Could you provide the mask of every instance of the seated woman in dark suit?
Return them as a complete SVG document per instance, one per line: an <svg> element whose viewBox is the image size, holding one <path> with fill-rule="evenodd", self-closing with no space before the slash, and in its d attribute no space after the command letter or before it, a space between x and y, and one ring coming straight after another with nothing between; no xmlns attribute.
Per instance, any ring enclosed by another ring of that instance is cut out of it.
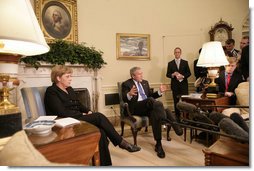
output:
<svg viewBox="0 0 254 171"><path fill-rule="evenodd" d="M53 82L52 86L48 87L45 94L44 102L47 115L56 115L60 117L72 117L76 119L85 121L90 123L96 126L100 129L101 137L99 143L100 161L102 166L112 165L110 154L108 147L109 142L108 137L114 145L126 150L130 152L135 152L140 150L140 147L133 145L129 143L120 136L116 131L113 126L107 118L102 114L98 112L92 112L84 106L78 101L75 93L73 89L70 85L72 80L72 69L67 67L63 65L58 65L52 68L51 77L51 81Z"/></svg>

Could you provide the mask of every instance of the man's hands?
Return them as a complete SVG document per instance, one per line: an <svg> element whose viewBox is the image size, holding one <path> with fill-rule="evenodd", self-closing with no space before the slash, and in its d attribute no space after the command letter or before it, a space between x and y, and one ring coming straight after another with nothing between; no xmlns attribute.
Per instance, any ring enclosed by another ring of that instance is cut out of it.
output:
<svg viewBox="0 0 254 171"><path fill-rule="evenodd" d="M234 95L234 93L232 92L225 92L224 96L225 94L225 96L230 97Z"/></svg>
<svg viewBox="0 0 254 171"><path fill-rule="evenodd" d="M182 81L184 78L184 76L178 72L174 72L172 75L172 77L176 77L178 81Z"/></svg>
<svg viewBox="0 0 254 171"><path fill-rule="evenodd" d="M128 93L129 96L136 96L138 91L135 85L133 85L133 87L131 89Z"/></svg>
<svg viewBox="0 0 254 171"><path fill-rule="evenodd" d="M94 112L90 111L86 113L83 113L83 115L93 114L92 113Z"/></svg>
<svg viewBox="0 0 254 171"><path fill-rule="evenodd" d="M169 90L169 86L164 84L161 84L160 87L160 92L162 93L168 90Z"/></svg>
<svg viewBox="0 0 254 171"><path fill-rule="evenodd" d="M129 92L128 91L128 95L132 97L132 96L136 96L138 92L138 90L134 84L133 86ZM161 93L165 92L165 91L169 90L169 86L164 84L161 84L159 89Z"/></svg>

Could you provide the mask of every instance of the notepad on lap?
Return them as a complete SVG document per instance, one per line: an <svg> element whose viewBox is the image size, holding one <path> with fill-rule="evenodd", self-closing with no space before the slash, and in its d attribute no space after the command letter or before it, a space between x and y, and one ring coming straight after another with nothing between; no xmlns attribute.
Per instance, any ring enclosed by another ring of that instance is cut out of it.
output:
<svg viewBox="0 0 254 171"><path fill-rule="evenodd" d="M75 124L79 124L81 122L79 120L69 117L65 118L63 118L55 120L56 122L56 126L61 127L63 127Z"/></svg>

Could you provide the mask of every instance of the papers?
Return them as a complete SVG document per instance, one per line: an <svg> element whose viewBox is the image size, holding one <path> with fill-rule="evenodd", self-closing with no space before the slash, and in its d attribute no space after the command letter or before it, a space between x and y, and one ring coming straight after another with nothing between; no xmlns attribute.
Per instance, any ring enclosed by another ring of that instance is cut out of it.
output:
<svg viewBox="0 0 254 171"><path fill-rule="evenodd" d="M80 121L76 119L70 117L58 119L57 118L56 120L57 116L41 116L34 121L51 121L55 120L56 124L55 125L59 127L63 127L71 125L80 123Z"/></svg>
<svg viewBox="0 0 254 171"><path fill-rule="evenodd" d="M67 117L68 118L63 118L55 120L56 122L56 126L61 127L63 127L75 124L79 124L81 122L78 120L73 118Z"/></svg>
<svg viewBox="0 0 254 171"><path fill-rule="evenodd" d="M192 93L188 95L183 95L180 97L185 97L192 98L201 99L202 98L202 94L200 93Z"/></svg>
<svg viewBox="0 0 254 171"><path fill-rule="evenodd" d="M51 121L56 119L58 117L56 116L42 116L38 117L35 121L47 120Z"/></svg>
<svg viewBox="0 0 254 171"><path fill-rule="evenodd" d="M189 95L193 98L201 99L202 95L201 93L192 93Z"/></svg>

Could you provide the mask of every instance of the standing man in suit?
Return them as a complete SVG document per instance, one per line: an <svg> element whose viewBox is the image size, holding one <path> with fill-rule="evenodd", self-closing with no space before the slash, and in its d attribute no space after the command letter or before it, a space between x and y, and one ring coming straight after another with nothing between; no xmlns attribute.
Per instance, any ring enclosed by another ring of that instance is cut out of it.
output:
<svg viewBox="0 0 254 171"><path fill-rule="evenodd" d="M230 57L234 57L237 58L238 56L239 50L235 49L235 40L233 39L228 39L225 43L226 52L225 50L226 54L233 54L231 55L230 56Z"/></svg>
<svg viewBox="0 0 254 171"><path fill-rule="evenodd" d="M140 67L134 67L130 69L130 74L131 78L122 83L122 89L123 101L128 103L130 112L140 116L147 116L150 118L153 132L153 135L156 142L155 149L158 157L163 158L165 157L165 153L162 147L161 140L162 139L161 130L162 121L166 121L166 118L174 122L176 122L175 116L169 111L164 109L163 103L154 99L161 97L163 92L167 91L167 86L161 85L158 91L154 92L150 89L149 83L147 80L143 80L143 73ZM178 136L183 134L182 128L174 124L172 126Z"/></svg>
<svg viewBox="0 0 254 171"><path fill-rule="evenodd" d="M174 53L175 59L174 59L168 63L167 71L166 76L169 78L171 78L171 88L173 96L174 103L174 107L177 120L179 121L180 117L180 112L177 108L176 105L179 101L181 95L188 95L188 78L191 74L190 69L188 63L188 61L181 59L181 55L182 51L180 47L176 47L174 50Z"/></svg>
<svg viewBox="0 0 254 171"><path fill-rule="evenodd" d="M248 45L244 47L243 47L241 55L241 60L240 58L239 65L240 71L241 71L245 81L249 80L249 65L250 65L249 61L250 63L249 58L249 45Z"/></svg>
<svg viewBox="0 0 254 171"><path fill-rule="evenodd" d="M201 67L197 66L198 59L197 59L195 60L194 61L194 66L193 64L194 73L196 80L201 79L202 79L207 76L207 74L208 72L206 67ZM201 92L202 90L202 86L198 86L200 87L196 87L196 92ZM201 52L202 48L199 49L199 55Z"/></svg>

